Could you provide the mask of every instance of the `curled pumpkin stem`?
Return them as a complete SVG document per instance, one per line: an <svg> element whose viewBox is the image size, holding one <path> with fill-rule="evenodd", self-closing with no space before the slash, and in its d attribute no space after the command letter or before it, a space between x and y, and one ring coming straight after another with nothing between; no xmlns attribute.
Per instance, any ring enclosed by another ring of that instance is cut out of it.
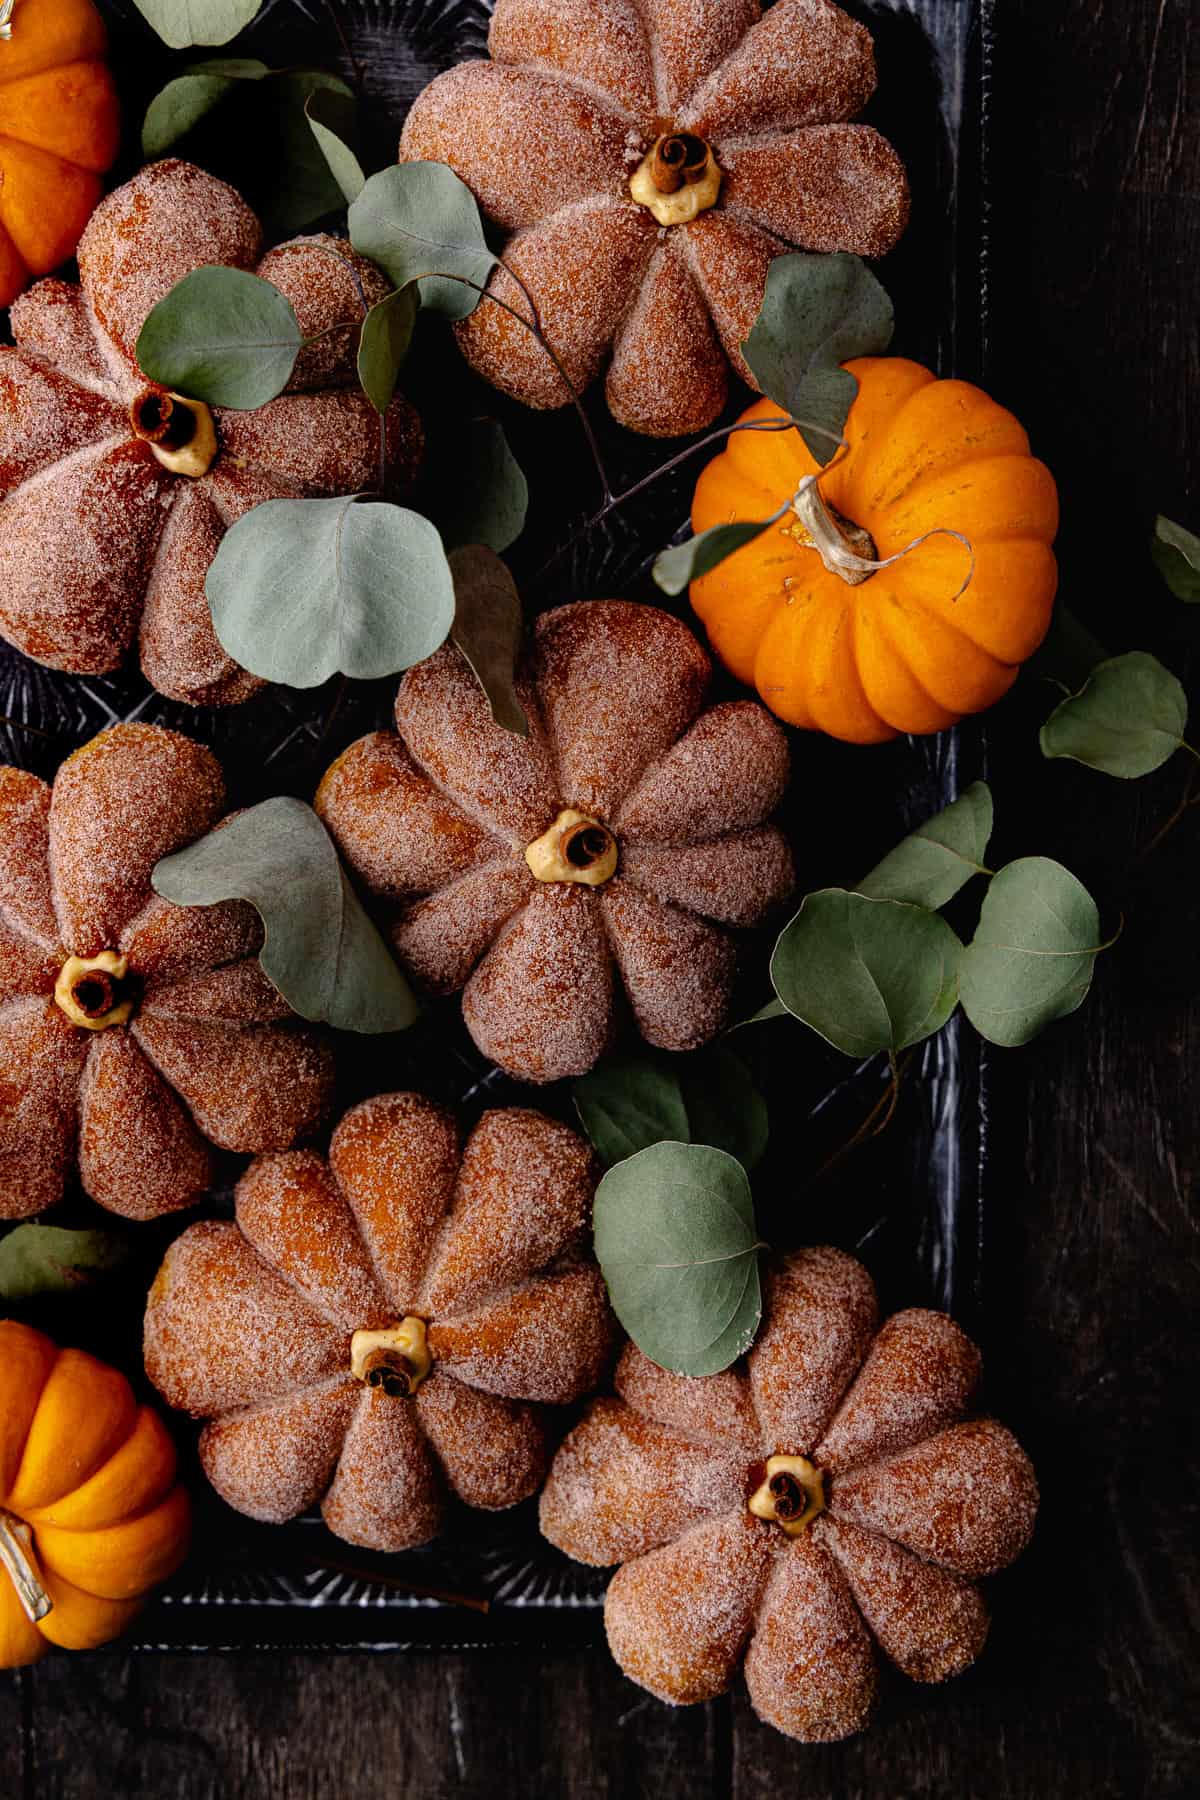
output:
<svg viewBox="0 0 1200 1800"><path fill-rule="evenodd" d="M806 539L818 553L826 569L837 574L850 585L858 585L875 573L897 563L931 538L941 534L952 537L966 549L971 562L967 574L951 599L951 604L962 596L973 579L975 571L975 554L970 540L962 533L947 527L936 527L920 535L891 556L880 560L874 555L875 545L866 532L848 521L837 522L820 491L818 477L810 474L801 480L791 504Z"/></svg>
<svg viewBox="0 0 1200 1800"><path fill-rule="evenodd" d="M33 1532L26 1523L0 1509L0 1563L11 1581L20 1603L31 1623L36 1624L49 1615L53 1608L52 1599L42 1584L33 1548Z"/></svg>

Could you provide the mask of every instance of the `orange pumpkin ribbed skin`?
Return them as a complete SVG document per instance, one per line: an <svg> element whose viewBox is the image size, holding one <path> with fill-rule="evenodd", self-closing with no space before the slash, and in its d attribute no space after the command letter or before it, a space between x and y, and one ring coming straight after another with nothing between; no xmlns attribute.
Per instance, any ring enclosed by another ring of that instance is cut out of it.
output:
<svg viewBox="0 0 1200 1800"><path fill-rule="evenodd" d="M1030 455L1027 433L1013 416L970 383L944 379L902 358L863 358L846 364L860 385L844 431L850 447L820 480L825 502L870 534L881 561L939 526L961 533L971 543L975 566L965 545L946 535L936 535L854 587L824 566L817 552L781 522L691 585L690 598L718 657L784 721L864 745L942 729L998 701L1046 634L1058 580L1052 545L1058 522L1057 491L1049 469ZM692 514L693 530L769 516L818 468L797 431L736 432L698 479ZM747 421L784 416L773 402L762 398L741 415Z"/></svg>
<svg viewBox="0 0 1200 1800"><path fill-rule="evenodd" d="M0 1320L0 1522L23 1521L33 1532L31 1562L53 1605L38 1624L30 1622L6 1570L0 1564L0 1669L20 1667L38 1660L53 1645L70 1649L93 1649L120 1634L136 1615L147 1593L174 1572L188 1551L191 1504L178 1481L174 1446L157 1412L139 1404L124 1376L82 1351L58 1348L38 1331L9 1320Z"/></svg>
<svg viewBox="0 0 1200 1800"><path fill-rule="evenodd" d="M119 105L106 61L107 31L91 0L16 0L12 39L0 41L0 305L9 305L33 275L44 275L70 258L103 190L102 177L115 161L119 140Z"/></svg>

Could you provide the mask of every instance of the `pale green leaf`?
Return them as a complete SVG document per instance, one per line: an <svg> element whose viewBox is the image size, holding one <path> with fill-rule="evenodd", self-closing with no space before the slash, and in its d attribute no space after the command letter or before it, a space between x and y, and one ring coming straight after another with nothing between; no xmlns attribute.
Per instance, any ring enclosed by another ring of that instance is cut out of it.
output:
<svg viewBox="0 0 1200 1800"><path fill-rule="evenodd" d="M261 0L135 0L138 9L163 41L173 50L199 45L218 45L226 43L254 20L260 10Z"/></svg>
<svg viewBox="0 0 1200 1800"><path fill-rule="evenodd" d="M74 1230L36 1224L21 1225L0 1239L0 1301L17 1302L48 1295L64 1295L76 1292L119 1270L130 1260L130 1240L110 1230Z"/></svg>
<svg viewBox="0 0 1200 1800"><path fill-rule="evenodd" d="M362 325L357 358L357 370L361 386L374 407L381 414L386 413L392 401L401 369L410 347L417 309L417 302L412 288L393 292L370 309Z"/></svg>
<svg viewBox="0 0 1200 1800"><path fill-rule="evenodd" d="M314 687L338 671L359 680L394 674L426 658L444 642L453 624L454 598L450 569L437 530L417 512L385 502L361 502L350 498L266 501L237 519L225 535L207 574L206 587L216 634L229 655L254 674L298 688Z"/></svg>
<svg viewBox="0 0 1200 1800"><path fill-rule="evenodd" d="M935 911L942 907L976 874L988 872L983 863L993 824L992 796L986 783L979 781L967 788L961 796L903 840L860 883L855 891L870 898L898 900Z"/></svg>
<svg viewBox="0 0 1200 1800"><path fill-rule="evenodd" d="M304 109L317 144L346 204L352 203L362 191L366 178L360 163L350 146L354 136L355 110L353 97L329 87L315 89L307 97Z"/></svg>
<svg viewBox="0 0 1200 1800"><path fill-rule="evenodd" d="M660 589L672 596L682 593L691 582L705 575L745 545L755 540L780 519L787 506L764 520L734 522L711 527L679 544L663 550L655 560L652 570L653 578Z"/></svg>
<svg viewBox="0 0 1200 1800"><path fill-rule="evenodd" d="M349 228L352 245L386 271L397 288L419 280L422 305L455 320L472 313L496 260L486 243L477 202L468 187L445 165L429 161L397 164L372 176L349 208ZM460 279L435 279L439 274Z"/></svg>
<svg viewBox="0 0 1200 1800"><path fill-rule="evenodd" d="M399 969L348 882L331 839L312 809L297 799L280 796L248 809L185 849L160 860L151 877L155 891L179 906L207 906L238 898L251 904L261 917L266 935L259 960L266 975L300 1017L350 1031L375 1034L402 1030L415 1020L418 1008Z"/></svg>
<svg viewBox="0 0 1200 1800"><path fill-rule="evenodd" d="M702 1145L661 1142L617 1164L601 1180L595 1196L595 1250L618 1319L642 1352L664 1369L691 1376L711 1375L729 1366L752 1345L762 1312L757 1239L749 1183L740 1162L722 1150Z"/></svg>
<svg viewBox="0 0 1200 1800"><path fill-rule="evenodd" d="M196 65L171 81L152 99L145 115L142 131L142 151L147 160L160 158L205 119L244 82L258 82L272 73L267 65L254 59L232 59L225 61L211 61Z"/></svg>
<svg viewBox="0 0 1200 1800"><path fill-rule="evenodd" d="M1177 598L1188 603L1200 603L1200 537L1160 514L1156 519L1151 544L1151 555L1171 591Z"/></svg>
<svg viewBox="0 0 1200 1800"><path fill-rule="evenodd" d="M508 568L493 551L480 543L458 547L450 553L449 562L454 585L455 613L451 637L488 698L493 722L518 735L528 736L528 721L515 691L515 676L523 626L520 596Z"/></svg>
<svg viewBox="0 0 1200 1800"><path fill-rule="evenodd" d="M501 425L492 418L478 418L457 426L450 449L452 459L439 472L430 506L444 542L449 546L482 544L497 552L505 550L519 537L525 525L529 494L527 480L510 447Z"/></svg>
<svg viewBox="0 0 1200 1800"><path fill-rule="evenodd" d="M243 410L261 407L282 392L290 379L303 338L291 303L272 284L242 270L207 265L187 275L152 309L141 330L136 351L138 365L147 378L170 390L213 405Z"/></svg>
<svg viewBox="0 0 1200 1800"><path fill-rule="evenodd" d="M857 390L857 380L839 365L854 356L881 354L891 342L894 318L892 302L863 260L847 253L814 254L798 251L771 260L761 309L742 350L761 390L790 414L840 436ZM798 425L813 457L824 465L837 446Z"/></svg>
<svg viewBox="0 0 1200 1800"><path fill-rule="evenodd" d="M786 1008L842 1052L860 1058L885 1050L893 1055L935 1033L951 1015L957 999L957 972L963 946L941 915L917 906L830 888L808 895L800 910L780 936L771 961L771 981Z"/></svg>
<svg viewBox="0 0 1200 1800"><path fill-rule="evenodd" d="M1156 657L1144 652L1132 652L1098 664L1079 693L1063 701L1050 716L1040 733L1041 752L1048 758L1068 758L1115 777L1132 780L1159 768L1183 745L1188 713L1186 693L1178 680Z"/></svg>
<svg viewBox="0 0 1200 1800"><path fill-rule="evenodd" d="M1089 991L1096 956L1102 948L1098 913L1094 901L1076 877L1055 861L1037 856L1013 861L998 872L989 885L974 939L963 952L960 973L960 996L965 1013L980 1034L993 1043L1011 1048L1026 1043L1052 1022L1078 1009Z"/></svg>
<svg viewBox="0 0 1200 1800"><path fill-rule="evenodd" d="M575 1083L574 1100L585 1128L602 1159L610 1165L652 1144L665 1140L708 1144L734 1155L749 1171L761 1158L768 1139L767 1108L743 1063L726 1047L715 1045L684 1056L657 1054L648 1049L609 1058Z"/></svg>

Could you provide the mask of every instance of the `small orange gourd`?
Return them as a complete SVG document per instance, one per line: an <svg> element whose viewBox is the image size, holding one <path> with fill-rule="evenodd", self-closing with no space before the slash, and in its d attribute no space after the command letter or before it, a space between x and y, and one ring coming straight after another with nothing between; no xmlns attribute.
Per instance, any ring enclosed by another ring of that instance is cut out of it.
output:
<svg viewBox="0 0 1200 1800"><path fill-rule="evenodd" d="M10 1320L0 1320L0 1670L35 1663L53 1645L69 1649L93 1649L123 1632L151 1589L171 1575L183 1560L189 1543L190 1509L187 1493L177 1480L175 1449L163 1424L153 1409L139 1405L125 1376L82 1351L59 1348L41 1333Z"/></svg>
<svg viewBox="0 0 1200 1800"><path fill-rule="evenodd" d="M860 744L937 731L991 705L1005 693L1047 630L1058 577L1052 545L1058 522L1057 489L1049 470L1030 455L1027 434L1014 416L967 382L939 379L919 364L900 358L862 358L846 364L860 384L844 430L848 446L823 473L797 431L740 431L701 473L691 519L696 533L725 522L766 518L796 495L791 513L691 585L690 598L718 657L785 722ZM749 422L785 416L771 400L761 399L741 417ZM885 569L858 567L907 552Z"/></svg>
<svg viewBox="0 0 1200 1800"><path fill-rule="evenodd" d="M44 275L70 258L103 190L102 177L116 159L119 141L119 108L113 81L104 59L107 46L105 26L91 0L16 0L8 24L11 36L0 39L0 305L9 305L33 275Z"/></svg>

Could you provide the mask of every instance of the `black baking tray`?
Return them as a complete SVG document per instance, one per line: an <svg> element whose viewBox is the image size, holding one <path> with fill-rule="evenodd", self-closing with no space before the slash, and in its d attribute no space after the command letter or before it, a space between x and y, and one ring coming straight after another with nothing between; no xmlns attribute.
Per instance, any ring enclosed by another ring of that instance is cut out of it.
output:
<svg viewBox="0 0 1200 1800"><path fill-rule="evenodd" d="M984 1330L983 1279L988 1238L990 1062L986 1047L957 1019L916 1052L889 1131L828 1166L879 1098L888 1075L879 1058L856 1067L790 1020L745 1030L732 1039L768 1095L777 1129L753 1181L761 1231L775 1245L830 1241L857 1252L873 1271L884 1305L929 1304L950 1309L970 1331ZM391 1557L351 1551L314 1518L272 1529L226 1509L196 1474L197 1526L193 1557L135 1627L137 1649L561 1647L598 1638L604 1577L569 1562L539 1537L533 1503L500 1515L456 1512L435 1547ZM873 30L881 81L868 116L904 154L915 193L912 226L880 273L897 306L896 348L946 373L981 379L988 354L987 146L994 0L900 0L868 6L847 3ZM529 609L615 593L668 606L687 619L686 602L666 602L650 580L652 558L682 527L702 455L599 528L580 533L597 500L594 473L574 414L530 414L481 385L458 360L444 326L427 320L405 386L424 417L434 467L453 456L454 432L464 417L499 417L531 484L528 528L509 556ZM310 799L324 768L357 735L386 723L395 683L333 684L310 693L273 689L240 709L198 712L163 700L137 674L83 679L48 672L0 645L0 757L50 777L68 751L117 720L148 719L205 739L221 757L236 805L286 791ZM489 4L468 0L271 0L233 48L170 54L128 0L102 0L127 114L122 177L137 168L140 121L148 98L191 61L232 54L256 56L273 66L319 65L361 82L364 162L369 171L391 162L408 104L438 71L485 52ZM794 779L784 818L796 847L801 889L856 882L880 853L987 770L986 732L975 722L942 735L863 750L793 733ZM456 1105L469 1123L488 1105L530 1101L531 1094L482 1061L452 1001L436 1005L411 1032L348 1055L343 1100L383 1088L418 1087ZM137 1264L115 1289L36 1309L34 1322L137 1370L141 1295L184 1216L141 1229ZM595 393L587 406L609 472L622 487L663 461L669 450L619 430ZM766 939L747 951L743 1017L767 999ZM571 1119L570 1088L537 1089L533 1103ZM98 1222L89 1202L75 1195L54 1214L58 1223ZM207 1211L228 1211L232 1159ZM194 1434L181 1427L184 1464L194 1470ZM734 689L718 675L714 696Z"/></svg>

